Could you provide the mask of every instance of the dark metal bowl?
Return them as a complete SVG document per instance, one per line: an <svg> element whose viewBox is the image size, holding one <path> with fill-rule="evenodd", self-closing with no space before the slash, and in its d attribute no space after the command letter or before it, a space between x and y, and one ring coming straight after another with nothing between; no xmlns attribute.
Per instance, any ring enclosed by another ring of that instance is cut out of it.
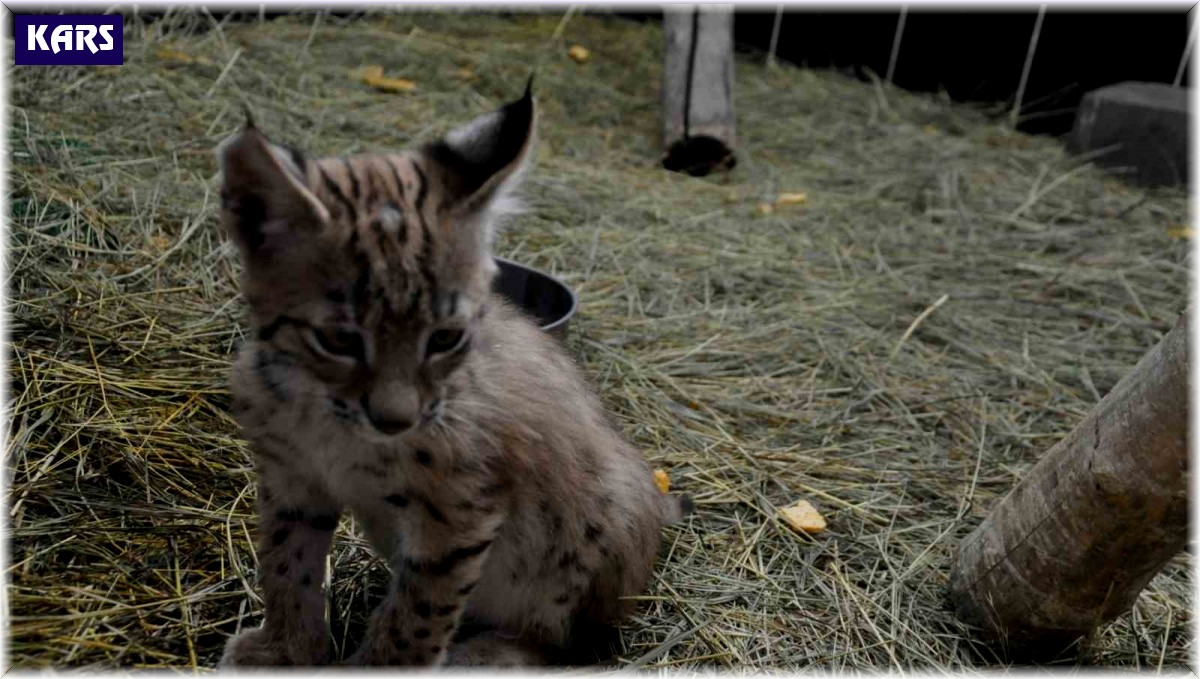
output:
<svg viewBox="0 0 1200 679"><path fill-rule="evenodd" d="M573 291L563 282L541 271L504 259L495 257L500 271L493 284L493 289L517 305L537 321L542 329L565 342L569 322L577 309L577 299Z"/></svg>

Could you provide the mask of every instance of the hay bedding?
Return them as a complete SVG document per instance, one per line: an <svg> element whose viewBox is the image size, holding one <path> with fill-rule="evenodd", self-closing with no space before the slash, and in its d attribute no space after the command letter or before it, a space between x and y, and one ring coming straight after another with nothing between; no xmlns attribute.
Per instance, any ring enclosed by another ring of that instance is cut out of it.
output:
<svg viewBox="0 0 1200 679"><path fill-rule="evenodd" d="M331 154L402 145L435 134L515 94L535 62L544 113L539 163L527 190L529 211L502 239L502 254L561 274L580 292L582 307L570 343L627 433L700 504L694 519L668 532L658 575L626 632L623 662L637 667L968 670L995 662L942 608L951 549L1001 494L1156 342L1185 304L1189 244L1171 236L1187 216L1184 192L1133 189L1067 157L1054 141L1012 133L968 108L819 72L740 61L737 81L742 163L728 179L695 180L655 169L660 46L659 28L600 17L397 15L315 19L310 15L239 24L181 12L153 24L133 20L125 67L107 69L26 68L10 70L9 375L10 655L15 666L209 666L229 633L259 621L250 538L253 502L249 457L227 413L226 368L242 336L235 261L217 233L213 146L239 124L244 99L274 136ZM1179 666L1190 656L1190 561L1182 555L1154 580L1133 610L1063 661L1132 667ZM338 643L355 636L385 573L358 537L346 534L333 552ZM830 522L820 536L798 535L777 518L776 508L810 500ZM411 93L387 95L365 86L349 72L369 63L416 85ZM804 205L759 209L782 192L806 192ZM592 51L585 65L565 57L575 42Z"/></svg>

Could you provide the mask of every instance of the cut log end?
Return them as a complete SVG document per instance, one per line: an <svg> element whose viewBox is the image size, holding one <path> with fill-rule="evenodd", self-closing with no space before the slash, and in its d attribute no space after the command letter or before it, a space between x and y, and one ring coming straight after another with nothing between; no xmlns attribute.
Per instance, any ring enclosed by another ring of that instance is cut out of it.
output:
<svg viewBox="0 0 1200 679"><path fill-rule="evenodd" d="M695 176L704 176L717 171L727 171L736 166L736 157L732 149L720 140L706 136L699 136L682 139L672 144L668 149L662 161L663 167L672 171L683 172Z"/></svg>

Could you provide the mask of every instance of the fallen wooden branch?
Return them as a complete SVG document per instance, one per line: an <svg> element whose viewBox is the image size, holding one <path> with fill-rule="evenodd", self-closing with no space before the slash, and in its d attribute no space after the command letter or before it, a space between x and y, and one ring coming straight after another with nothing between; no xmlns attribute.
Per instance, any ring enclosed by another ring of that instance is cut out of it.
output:
<svg viewBox="0 0 1200 679"><path fill-rule="evenodd" d="M1131 608L1136 597L1156 573L1185 546L1188 536L1188 314L1184 314L1167 334L1066 438L1050 449L1017 486L995 506L985 521L961 543L950 579L950 596L960 620L979 626L1019 654L1055 652Z"/></svg>

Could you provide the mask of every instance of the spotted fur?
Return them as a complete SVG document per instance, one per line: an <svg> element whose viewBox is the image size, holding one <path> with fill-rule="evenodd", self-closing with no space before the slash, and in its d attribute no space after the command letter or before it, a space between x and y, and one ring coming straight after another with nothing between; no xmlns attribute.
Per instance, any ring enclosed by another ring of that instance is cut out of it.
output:
<svg viewBox="0 0 1200 679"><path fill-rule="evenodd" d="M644 459L615 432L578 369L555 341L490 291L496 268L489 249L496 221L532 152L536 107L528 90L524 97L425 146L401 153L315 159L270 141L251 123L220 146L223 221L245 264L242 287L255 329L233 368L235 414L256 455L259 491L259 574L266 607L265 625L231 638L222 662L227 665L310 665L331 662L325 618L325 558L342 512L351 512L393 574L388 595L372 616L366 637L349 664L464 665L558 662L628 611L628 597L645 589L665 524L682 517L681 502L658 492Z"/></svg>

